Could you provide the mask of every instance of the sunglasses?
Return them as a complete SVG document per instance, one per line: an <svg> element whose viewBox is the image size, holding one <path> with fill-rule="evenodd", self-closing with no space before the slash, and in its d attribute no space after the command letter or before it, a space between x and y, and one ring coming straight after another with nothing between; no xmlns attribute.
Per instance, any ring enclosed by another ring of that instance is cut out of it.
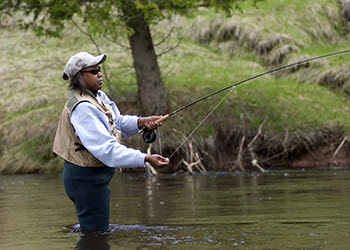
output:
<svg viewBox="0 0 350 250"><path fill-rule="evenodd" d="M97 75L100 71L101 73L101 67L99 67L95 69L85 70L80 71L83 72L88 72L94 74L92 75Z"/></svg>

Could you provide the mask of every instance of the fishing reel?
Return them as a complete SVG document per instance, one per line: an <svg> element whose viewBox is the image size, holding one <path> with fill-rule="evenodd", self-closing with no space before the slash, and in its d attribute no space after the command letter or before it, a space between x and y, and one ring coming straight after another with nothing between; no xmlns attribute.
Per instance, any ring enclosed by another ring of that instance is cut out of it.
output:
<svg viewBox="0 0 350 250"><path fill-rule="evenodd" d="M155 141L157 137L156 133L152 130L145 127L139 131L139 133L143 131L143 140L147 143L153 143ZM160 119L156 120L156 122L160 123L166 119L170 116L171 116L171 114L167 114L167 115L161 117Z"/></svg>
<svg viewBox="0 0 350 250"><path fill-rule="evenodd" d="M146 143L150 144L148 143L153 143L156 139L157 138L156 134L153 130L145 128L143 131L143 139Z"/></svg>

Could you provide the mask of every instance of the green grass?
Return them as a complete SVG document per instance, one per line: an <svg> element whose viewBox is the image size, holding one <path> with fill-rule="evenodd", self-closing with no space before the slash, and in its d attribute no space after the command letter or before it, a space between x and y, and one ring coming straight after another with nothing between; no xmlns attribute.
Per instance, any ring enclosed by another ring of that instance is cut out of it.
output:
<svg viewBox="0 0 350 250"><path fill-rule="evenodd" d="M350 121L350 106L345 97L338 95L326 87L321 87L314 84L305 84L298 82L281 79L279 80L266 76L237 86L236 90L227 97L224 104L220 106L216 112L218 116L234 118L234 120L239 121L240 114L246 114L249 116L248 120L252 120L253 125L252 129L257 129L260 120L264 118L265 116L269 118L268 127L270 130L279 132L285 129L291 129L296 128L300 129L313 128L323 126L340 127L347 131L349 127L347 123ZM185 89L180 90L179 97L185 100L180 106L173 108L176 109L205 95L232 84L236 82L230 80L232 73L227 69L227 65L219 70L221 68L217 65L203 74L188 71L187 74L182 74L183 80L176 77L177 83L171 86L180 86ZM189 108L189 112L198 122L205 117L208 112L224 97L225 93L220 94ZM188 91L192 92L187 96L183 95ZM205 78L206 75L212 75L210 79ZM189 87L181 84L181 82L186 83ZM246 75L239 79L246 79ZM257 74L259 72L254 72L253 75ZM221 79L228 79L222 82Z"/></svg>
<svg viewBox="0 0 350 250"><path fill-rule="evenodd" d="M350 121L350 105L344 105L344 99L334 94L327 88L314 85L303 84L296 82L281 80L276 80L263 83L256 83L244 86L242 89L242 94L243 98L239 98L242 103L245 95L245 103L248 103L245 113L253 114L253 117L261 117L265 116L269 117L269 127L275 131L286 129L300 128L301 129L325 126L335 127L342 126L344 129L348 127L343 121Z"/></svg>
<svg viewBox="0 0 350 250"><path fill-rule="evenodd" d="M212 10L201 9L198 16L190 18L176 17L176 34L170 38L170 45L176 44L179 37L183 37L181 44L173 50L159 57L159 62L168 93L171 112L197 99L227 86L277 67L308 58L348 49L349 41L337 2L332 0L309 1L297 0L267 0L258 4L258 9L247 3L242 6L243 13L234 10L231 17L216 13ZM67 83L62 80L62 71L68 58L79 51L87 51L97 55L97 50L88 38L75 29L61 39L35 37L31 31L23 32L16 25L0 28L0 56L4 63L0 70L3 79L0 84L1 105L0 124L0 173L47 172L61 172L63 162L51 152L52 144L59 116L68 94ZM295 71L287 70L267 75L240 85L230 94L193 136L194 141L216 136L221 126L227 126L234 130L245 130L254 135L264 119L268 118L263 130L268 137L285 136L284 131L301 131L305 134L325 128L341 132L345 135L350 135L350 74L349 65L350 53L320 60ZM104 86L104 90L115 97L123 113L136 114L137 88L130 52L125 48L102 38L96 38L102 53L107 53L109 58L104 65L105 75L111 81ZM222 99L227 94L228 90L193 106L175 115L165 122L162 128L162 140L165 145L177 146L179 134L175 129L187 136ZM163 38L169 29L169 23L164 22L152 27L155 43ZM145 150L139 136L127 144ZM158 54L168 48L169 43L156 48ZM203 34L210 34L210 40L200 40ZM240 32L229 34L237 28L241 28ZM342 80L341 86L337 86L339 76ZM286 46L295 49L291 51L285 50ZM122 43L127 44L127 39L121 39ZM262 53L267 47L269 52ZM221 25L215 26L216 21Z"/></svg>

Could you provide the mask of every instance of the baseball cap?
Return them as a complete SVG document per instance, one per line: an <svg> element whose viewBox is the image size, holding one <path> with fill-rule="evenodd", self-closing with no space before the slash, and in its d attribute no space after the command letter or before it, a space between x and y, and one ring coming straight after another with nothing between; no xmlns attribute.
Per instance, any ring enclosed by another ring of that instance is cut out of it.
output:
<svg viewBox="0 0 350 250"><path fill-rule="evenodd" d="M63 79L66 80L72 80L74 77L81 69L95 65L101 64L102 63L107 59L107 55L105 54L100 55L96 57L86 52L79 52L71 57L68 61L65 67L63 75Z"/></svg>

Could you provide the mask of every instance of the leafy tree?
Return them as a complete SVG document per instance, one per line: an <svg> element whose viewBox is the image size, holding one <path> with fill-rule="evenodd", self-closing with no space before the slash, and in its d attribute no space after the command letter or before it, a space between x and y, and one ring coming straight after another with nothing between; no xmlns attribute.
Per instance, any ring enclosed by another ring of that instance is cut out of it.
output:
<svg viewBox="0 0 350 250"><path fill-rule="evenodd" d="M229 14L231 9L238 6L243 2L248 0L121 0L117 1L113 0L2 0L0 3L0 15L10 15L17 11L30 18L23 22L25 27L33 29L38 35L47 35L56 37L60 37L65 28L65 23L70 21L75 17L79 17L83 20L83 24L89 33L97 35L114 35L126 31L129 41L132 53L137 80L139 97L142 110L144 114L165 114L168 110L168 105L165 88L162 80L161 73L159 68L150 30L150 25L164 19L169 18L175 13L186 15L191 15L197 9L202 6L209 7L214 7L218 10L221 9L225 11ZM249 0L255 3L260 0Z"/></svg>

